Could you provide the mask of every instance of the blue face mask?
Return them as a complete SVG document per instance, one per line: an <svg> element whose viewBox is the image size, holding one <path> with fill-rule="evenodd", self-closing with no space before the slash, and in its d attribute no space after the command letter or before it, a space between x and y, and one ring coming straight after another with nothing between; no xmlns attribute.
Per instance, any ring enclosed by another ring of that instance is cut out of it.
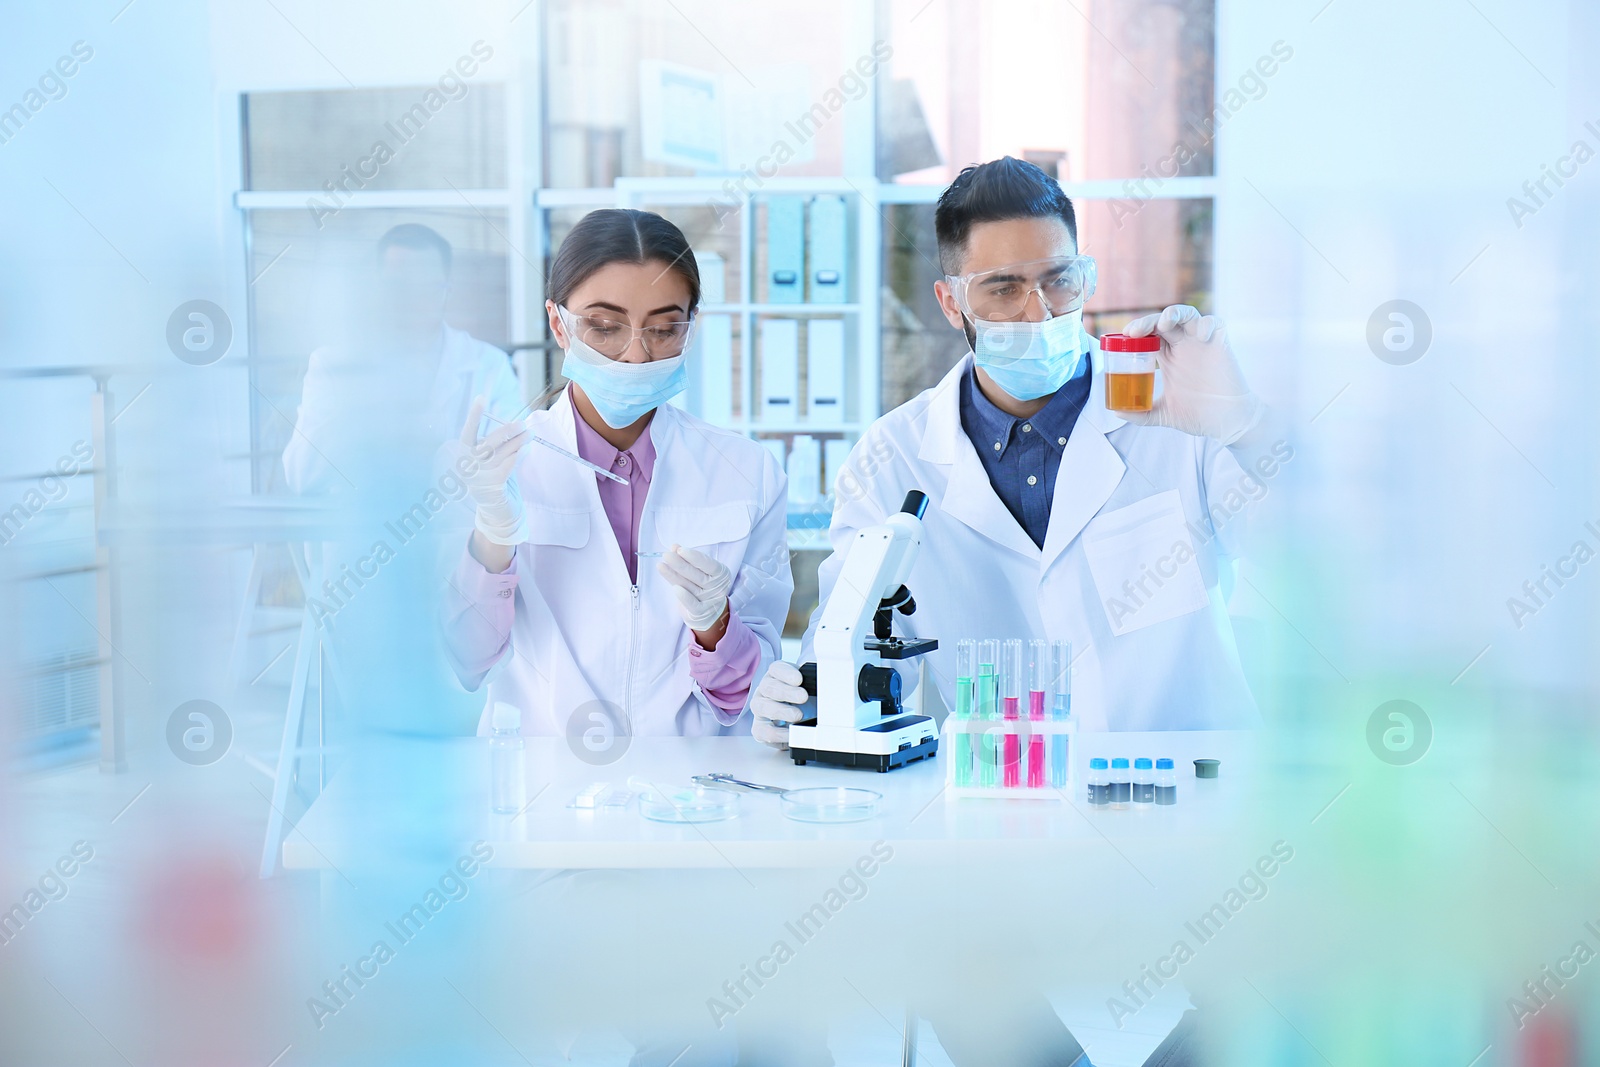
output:
<svg viewBox="0 0 1600 1067"><path fill-rule="evenodd" d="M616 429L627 427L687 388L686 356L682 354L645 363L630 363L613 360L597 352L575 336L575 332L569 322L568 333L570 341L562 366L563 375L580 386L606 424Z"/></svg>
<svg viewBox="0 0 1600 1067"><path fill-rule="evenodd" d="M1021 321L1007 322L974 321L975 342L974 351L976 365L984 369L997 386L1018 400L1034 400L1056 392L1079 372L1085 347L1081 322L1083 310L1079 309L1038 322Z"/></svg>

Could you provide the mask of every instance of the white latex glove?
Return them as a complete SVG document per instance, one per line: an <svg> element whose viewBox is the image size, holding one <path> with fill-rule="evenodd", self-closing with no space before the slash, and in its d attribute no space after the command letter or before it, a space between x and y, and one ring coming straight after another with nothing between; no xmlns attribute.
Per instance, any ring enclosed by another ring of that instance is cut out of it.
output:
<svg viewBox="0 0 1600 1067"><path fill-rule="evenodd" d="M780 749L788 748L789 725L801 719L804 714L802 706L809 700L809 696L802 686L802 673L796 665L780 660L772 663L751 701L752 721L752 736L757 740Z"/></svg>
<svg viewBox="0 0 1600 1067"><path fill-rule="evenodd" d="M707 631L719 621L728 605L728 593L732 584L732 574L728 568L712 557L694 549L673 545L671 550L664 553L657 567L658 573L673 585L681 613L691 629L698 632Z"/></svg>
<svg viewBox="0 0 1600 1067"><path fill-rule="evenodd" d="M1223 324L1213 316L1203 316L1191 305L1173 305L1161 312L1136 319L1123 328L1127 335L1138 338L1157 332L1162 340L1158 362L1162 375L1162 393L1149 412L1116 412L1124 420L1132 424L1168 427L1197 436L1207 436L1231 446L1261 422L1266 408L1248 387L1236 358L1227 341Z"/></svg>
<svg viewBox="0 0 1600 1067"><path fill-rule="evenodd" d="M456 446L455 461L466 460L455 466L476 506L475 528L488 540L499 545L514 546L526 541L529 534L525 509L513 473L519 456L530 440L527 425L518 420L494 428L480 440L477 436L477 429L486 404L485 397L479 396L474 400Z"/></svg>

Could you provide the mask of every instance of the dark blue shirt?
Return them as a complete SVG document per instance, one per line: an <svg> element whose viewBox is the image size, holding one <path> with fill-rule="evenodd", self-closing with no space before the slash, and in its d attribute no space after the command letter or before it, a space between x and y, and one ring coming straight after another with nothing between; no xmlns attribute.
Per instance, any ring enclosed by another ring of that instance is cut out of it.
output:
<svg viewBox="0 0 1600 1067"><path fill-rule="evenodd" d="M1042 548L1045 540L1056 480L1065 445L1090 392L1091 382L1090 356L1085 355L1078 374L1053 395L1045 407L1028 419L1015 418L995 406L979 389L973 368L969 366L962 379L960 389L960 412L963 429L973 444L996 493L1031 539Z"/></svg>

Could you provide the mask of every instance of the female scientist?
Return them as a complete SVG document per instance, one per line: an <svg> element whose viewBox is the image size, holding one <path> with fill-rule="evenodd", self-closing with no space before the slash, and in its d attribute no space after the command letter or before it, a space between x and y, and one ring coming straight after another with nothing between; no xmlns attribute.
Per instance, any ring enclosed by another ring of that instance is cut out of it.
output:
<svg viewBox="0 0 1600 1067"><path fill-rule="evenodd" d="M553 407L478 434L483 405L474 403L462 432L458 462L476 508L475 526L446 594L446 642L459 680L472 692L490 679L481 733L497 701L522 709L522 733L582 738L599 760L614 737L734 733L754 681L780 653L779 640L792 589L786 540L786 479L778 463L757 442L701 421L666 401L686 388L686 352L700 295L697 263L681 230L654 212L606 208L584 216L563 242L549 272L546 311L570 384ZM544 447L528 447L535 436L568 450L626 482L622 485Z"/></svg>

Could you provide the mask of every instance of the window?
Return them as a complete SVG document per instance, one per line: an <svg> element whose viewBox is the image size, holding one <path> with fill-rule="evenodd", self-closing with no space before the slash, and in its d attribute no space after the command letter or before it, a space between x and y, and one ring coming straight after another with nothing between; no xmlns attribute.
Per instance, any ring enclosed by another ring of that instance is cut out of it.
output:
<svg viewBox="0 0 1600 1067"><path fill-rule="evenodd" d="M1213 154L1208 136L1214 84L1214 0L1118 0L1111 2L1058 3L1051 0L887 0L886 19L894 55L879 84L879 178L905 184L945 184L967 163L1010 155L1035 161L1066 183L1138 177L1142 167L1168 155L1180 140L1189 140L1197 153L1180 167L1179 176L1211 175Z"/></svg>
<svg viewBox="0 0 1600 1067"><path fill-rule="evenodd" d="M1062 182L1076 206L1081 250L1099 261L1099 288L1085 309L1084 328L1097 335L1116 330L1132 318L1177 302L1211 310L1212 198L1213 0L1142 0L1074 5L1021 0L888 0L884 8L894 54L879 76L876 157L885 206L882 248L882 404L885 411L935 384L966 352L965 338L945 320L932 291L938 277L932 201L965 164L1009 154L1035 162ZM1177 173L1149 181L1153 168L1170 157ZM1039 73L1052 69L1060 72L1052 84Z"/></svg>

